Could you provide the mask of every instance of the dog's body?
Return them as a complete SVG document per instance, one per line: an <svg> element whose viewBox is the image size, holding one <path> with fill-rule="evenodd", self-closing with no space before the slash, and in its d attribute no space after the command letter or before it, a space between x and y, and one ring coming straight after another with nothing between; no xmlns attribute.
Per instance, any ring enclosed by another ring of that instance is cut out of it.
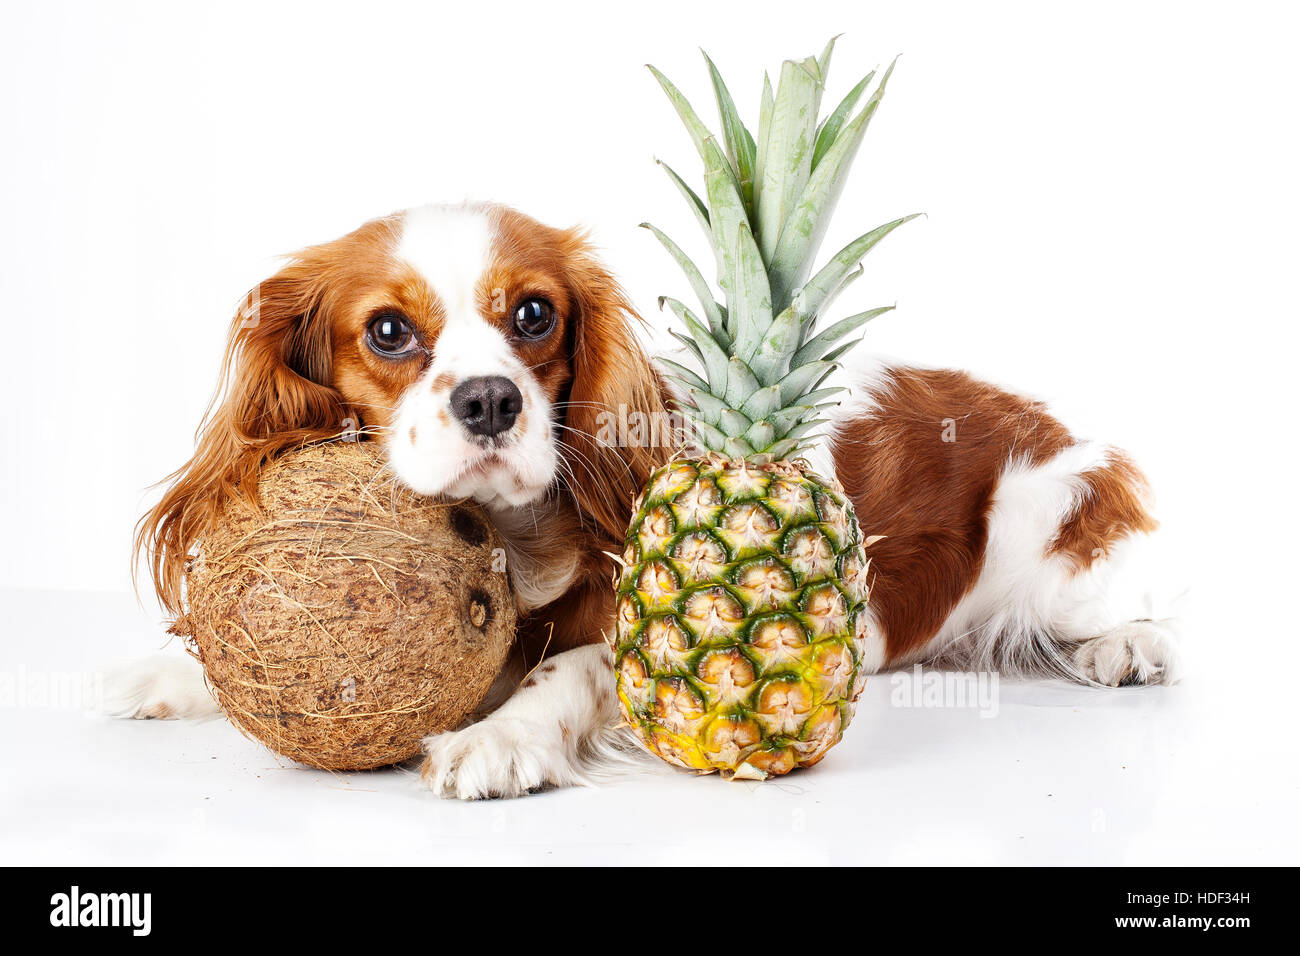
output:
<svg viewBox="0 0 1300 956"><path fill-rule="evenodd" d="M614 619L609 552L619 553L632 499L672 448L599 439L602 414L665 415L672 398L633 334L633 310L577 232L550 229L501 206L430 206L372 222L338 242L310 248L262 286L232 328L226 397L206 426L195 455L142 525L139 544L150 553L159 595L168 608L179 611L185 560L225 494L250 488L262 463L284 448L337 434L351 423L385 444L392 471L418 492L480 500L509 541L508 561L521 616L517 653L495 689L501 704L479 723L426 740L425 780L439 793L467 798L514 794L584 780L584 767L618 718L604 635ZM1154 530L1142 475L1120 451L1077 440L1040 405L957 373L877 362L853 376L854 398L839 409L821 464L844 484L872 546L871 635L865 656L872 671L923 660L960 659L974 666L1107 684L1164 682L1173 678L1170 630L1135 607L1111 606L1110 577L1125 550ZM174 676L152 681L146 672L135 687L137 716L176 714Z"/></svg>

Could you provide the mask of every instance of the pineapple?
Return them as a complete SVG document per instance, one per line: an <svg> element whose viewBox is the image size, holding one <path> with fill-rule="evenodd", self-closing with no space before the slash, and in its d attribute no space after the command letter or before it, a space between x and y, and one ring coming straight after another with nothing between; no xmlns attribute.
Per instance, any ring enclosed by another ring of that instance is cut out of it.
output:
<svg viewBox="0 0 1300 956"><path fill-rule="evenodd" d="M765 76L757 141L741 122L724 81L706 54L721 120L722 137L712 135L677 88L651 67L694 141L706 169L703 199L669 168L664 168L695 214L714 251L722 302L681 248L657 228L646 224L681 267L700 303L700 314L673 298L661 299L686 327L673 333L687 348L697 369L664 359L699 455L678 458L655 472L636 502L617 576L617 622L613 636L617 691L627 719L647 747L672 764L702 772L722 771L746 779L761 779L815 763L842 737L866 677L863 655L868 627L868 545L839 483L813 472L800 457L839 390L822 386L839 359L856 341L841 342L887 308L861 312L819 329L819 321L837 295L862 272L861 260L880 240L912 216L888 223L850 242L814 274L812 264L847 172L888 82L892 65L855 113L875 74L868 74L821 123L817 123L833 39L820 56L784 63L775 92Z"/></svg>

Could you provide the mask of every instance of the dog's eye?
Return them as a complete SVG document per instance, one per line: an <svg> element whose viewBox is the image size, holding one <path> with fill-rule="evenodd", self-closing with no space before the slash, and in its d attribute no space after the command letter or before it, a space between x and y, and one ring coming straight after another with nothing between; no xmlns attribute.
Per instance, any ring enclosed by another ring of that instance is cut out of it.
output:
<svg viewBox="0 0 1300 956"><path fill-rule="evenodd" d="M550 332L555 324L555 314L552 305L544 299L531 298L524 301L517 309L514 316L514 324L519 333L526 338L539 338Z"/></svg>
<svg viewBox="0 0 1300 956"><path fill-rule="evenodd" d="M394 313L384 313L372 319L367 329L367 339L372 348L383 355L392 356L401 355L412 351L417 343L414 332L407 320L401 315Z"/></svg>

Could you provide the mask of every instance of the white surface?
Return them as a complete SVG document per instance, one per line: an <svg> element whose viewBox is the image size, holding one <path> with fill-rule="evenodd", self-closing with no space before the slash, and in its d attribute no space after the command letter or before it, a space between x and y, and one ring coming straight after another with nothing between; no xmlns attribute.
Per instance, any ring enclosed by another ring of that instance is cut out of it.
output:
<svg viewBox="0 0 1300 956"><path fill-rule="evenodd" d="M41 864L428 863L680 863L708 860L737 865L795 863L1295 863L1300 844L1293 816L1300 791L1293 707L1282 674L1257 679L1227 668L1171 688L1094 691L1054 684L1001 684L995 717L967 708L926 709L896 706L889 674L871 680L846 738L817 768L760 785L673 773L634 775L597 788L554 791L515 800L467 804L433 798L409 770L334 775L296 767L246 740L226 722L116 721L84 715L76 707L19 707L11 695L0 708L0 862ZM9 592L0 596L0 613L28 647L21 673L29 692L82 670L85 661L110 660L125 637L139 638L148 624L126 596Z"/></svg>
<svg viewBox="0 0 1300 956"><path fill-rule="evenodd" d="M912 210L927 211L871 255L866 276L841 303L845 313L896 301L900 310L872 325L868 347L935 365L956 364L1052 399L1082 434L1127 446L1153 478L1188 622L1198 667L1180 688L1102 693L1003 684L1001 714L891 708L887 678L873 681L848 738L818 769L766 787L669 777L479 806L442 805L397 772L339 778L281 766L222 723L121 725L10 703L0 708L0 859L38 862L701 859L727 860L1296 862L1296 612L1295 264L1300 260L1294 8L1286 5L858 3L708 5L664 0L622 22L607 4L240 4L25 4L9 10L0 37L0 375L0 586L25 589L0 595L0 681L83 671L158 647L161 628L128 597L130 528L153 495L143 489L183 462L213 385L230 314L279 255L403 206L466 197L502 199L557 225L585 222L650 318L656 294L684 294L677 268L637 223L650 216L702 261L696 226L650 157L658 154L694 182L700 174L688 138L641 63L656 62L713 121L698 44L710 50L752 119L762 68L814 51L840 30L829 101L868 68L904 53L826 245Z"/></svg>

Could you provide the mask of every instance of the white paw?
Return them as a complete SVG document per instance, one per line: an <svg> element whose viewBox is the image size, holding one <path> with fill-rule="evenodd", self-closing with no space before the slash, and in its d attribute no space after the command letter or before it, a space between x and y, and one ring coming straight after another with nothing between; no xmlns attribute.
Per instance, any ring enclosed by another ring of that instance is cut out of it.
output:
<svg viewBox="0 0 1300 956"><path fill-rule="evenodd" d="M513 718L490 717L465 729L431 736L424 740L423 748L426 755L421 774L425 784L438 795L467 800L519 796L546 786L568 785L585 782L574 764L574 755L566 742L564 729Z"/></svg>
<svg viewBox="0 0 1300 956"><path fill-rule="evenodd" d="M1177 650L1173 629L1165 622L1146 620L1125 622L1097 637L1082 642L1074 653L1074 663L1086 680L1108 686L1172 683L1177 680L1176 666Z"/></svg>
<svg viewBox="0 0 1300 956"><path fill-rule="evenodd" d="M108 715L138 719L179 719L216 716L220 711L204 683L201 665L187 656L160 654L125 666L108 676L106 681L104 710Z"/></svg>

